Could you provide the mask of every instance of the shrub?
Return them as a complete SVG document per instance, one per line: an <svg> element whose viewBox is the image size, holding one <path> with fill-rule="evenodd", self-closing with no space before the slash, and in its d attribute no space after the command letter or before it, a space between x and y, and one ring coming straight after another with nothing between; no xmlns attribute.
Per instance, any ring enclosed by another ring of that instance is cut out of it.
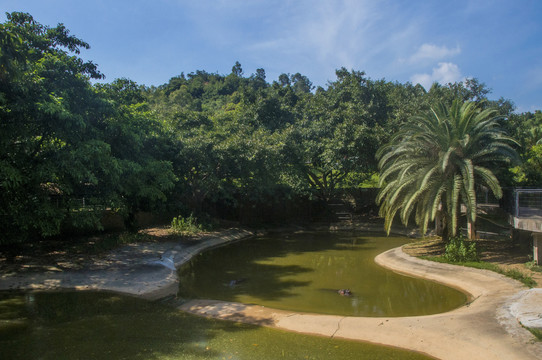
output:
<svg viewBox="0 0 542 360"><path fill-rule="evenodd" d="M450 262L476 262L480 260L478 250L475 242L467 240L464 236L461 235L451 238L445 248L444 258Z"/></svg>
<svg viewBox="0 0 542 360"><path fill-rule="evenodd" d="M177 234L195 234L203 231L202 225L197 223L197 219L192 214L185 218L179 215L179 216L172 219L170 231Z"/></svg>

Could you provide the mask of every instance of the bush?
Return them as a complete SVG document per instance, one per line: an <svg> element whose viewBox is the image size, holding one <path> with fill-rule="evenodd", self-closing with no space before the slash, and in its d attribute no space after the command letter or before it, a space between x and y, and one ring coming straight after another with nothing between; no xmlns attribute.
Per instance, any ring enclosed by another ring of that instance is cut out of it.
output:
<svg viewBox="0 0 542 360"><path fill-rule="evenodd" d="M444 257L447 261L452 262L478 262L480 259L478 250L475 242L469 241L462 235L451 238L445 249Z"/></svg>
<svg viewBox="0 0 542 360"><path fill-rule="evenodd" d="M195 234L203 231L202 225L197 223L197 219L191 214L190 216L185 218L179 215L179 216L172 219L170 231L177 234Z"/></svg>

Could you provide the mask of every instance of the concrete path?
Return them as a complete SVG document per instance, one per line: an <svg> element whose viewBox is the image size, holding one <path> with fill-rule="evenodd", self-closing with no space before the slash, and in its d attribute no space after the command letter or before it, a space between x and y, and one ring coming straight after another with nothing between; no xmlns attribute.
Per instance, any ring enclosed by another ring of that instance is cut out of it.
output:
<svg viewBox="0 0 542 360"><path fill-rule="evenodd" d="M466 306L447 313L421 317L381 318L348 317L298 313L267 308L259 306L208 300L193 300L179 307L182 310L201 315L268 326L298 332L365 341L399 347L425 353L443 359L542 359L542 344L520 325L518 319L527 326L542 327L542 289L527 289L518 282L492 272L426 261L406 255L400 247L383 253L376 258L377 263L394 271L443 283L469 293L472 301ZM82 270L38 273L2 274L0 278L0 290L15 289L87 289L106 290L139 296L149 299L156 299L177 293L178 281L175 269L202 251L253 236L251 232L240 229L232 229L211 237L205 238L192 245L172 243L130 244L110 253L99 263L90 264Z"/></svg>

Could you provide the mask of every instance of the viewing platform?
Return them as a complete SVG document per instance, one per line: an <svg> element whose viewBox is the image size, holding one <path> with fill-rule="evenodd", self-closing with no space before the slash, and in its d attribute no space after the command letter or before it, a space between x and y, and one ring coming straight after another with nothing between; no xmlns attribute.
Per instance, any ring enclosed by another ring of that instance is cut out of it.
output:
<svg viewBox="0 0 542 360"><path fill-rule="evenodd" d="M507 209L510 215L509 222L516 229L529 231L533 232L542 233L542 189L514 189L512 198Z"/></svg>
<svg viewBox="0 0 542 360"><path fill-rule="evenodd" d="M506 205L506 209L510 215L509 222L515 229L532 232L533 242L533 253L535 262L539 265L542 261L542 189L523 189L517 188L513 190L512 195Z"/></svg>

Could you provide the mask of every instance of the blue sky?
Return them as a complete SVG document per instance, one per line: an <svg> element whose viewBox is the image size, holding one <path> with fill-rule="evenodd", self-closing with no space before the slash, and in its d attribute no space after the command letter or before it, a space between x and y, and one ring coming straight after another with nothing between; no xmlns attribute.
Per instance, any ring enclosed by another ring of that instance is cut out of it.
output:
<svg viewBox="0 0 542 360"><path fill-rule="evenodd" d="M445 83L475 77L492 89L491 99L503 97L514 102L519 112L542 109L542 0L469 0L441 1L433 0L206 0L87 0L1 0L0 7L1 12L22 11L30 13L41 24L52 26L63 22L71 33L89 43L92 48L81 53L83 57L96 63L108 82L123 76L145 85L160 85L182 72L189 73L198 70L229 74L235 61L241 62L245 75L253 74L257 68L264 68L270 83L282 73L303 73L316 85L324 86L335 78L335 69L342 67L364 71L373 79L419 83L427 87L434 81Z"/></svg>

